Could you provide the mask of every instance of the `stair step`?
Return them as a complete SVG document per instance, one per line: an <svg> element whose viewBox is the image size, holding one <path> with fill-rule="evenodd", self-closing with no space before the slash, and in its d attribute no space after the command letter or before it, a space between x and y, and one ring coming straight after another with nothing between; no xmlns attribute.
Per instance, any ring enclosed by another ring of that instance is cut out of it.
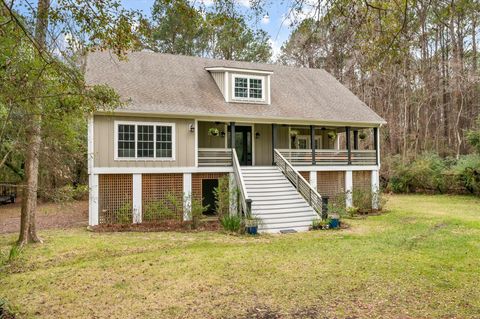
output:
<svg viewBox="0 0 480 319"><path fill-rule="evenodd" d="M311 224L313 219L318 219L318 216L307 215L303 216L289 216L289 215L277 217L269 217L271 216L266 217L262 215L254 215L259 218L266 224L279 224L283 223L300 222L305 222Z"/></svg>
<svg viewBox="0 0 480 319"><path fill-rule="evenodd" d="M250 198L251 198L256 201L261 201L282 200L301 199L300 195L289 192L291 193L283 194L278 194L274 193L268 194L263 194L253 193L249 194Z"/></svg>
<svg viewBox="0 0 480 319"><path fill-rule="evenodd" d="M256 204L253 201L252 205L252 209L256 211L276 211L279 209L307 209L311 209L311 208L308 204L304 203L299 203L284 205L286 204L281 204L275 205L263 203L261 204Z"/></svg>
<svg viewBox="0 0 480 319"><path fill-rule="evenodd" d="M254 205L252 209L254 212L258 212L262 214L295 214L302 213L306 211L308 211L312 213L312 214L316 214L316 212L308 205L303 205L305 206L298 207L294 207L274 208L270 207L266 209L259 209L255 206Z"/></svg>
<svg viewBox="0 0 480 319"><path fill-rule="evenodd" d="M288 228L305 227L307 230L311 225L311 220L309 221L298 221L300 222L293 221L289 221L277 223L264 223L259 226L259 230L262 231L268 229L284 229Z"/></svg>

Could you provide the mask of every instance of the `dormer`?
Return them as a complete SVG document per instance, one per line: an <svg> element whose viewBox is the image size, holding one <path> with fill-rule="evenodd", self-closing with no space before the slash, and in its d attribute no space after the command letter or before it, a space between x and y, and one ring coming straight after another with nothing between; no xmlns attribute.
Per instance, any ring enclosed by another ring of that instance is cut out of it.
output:
<svg viewBox="0 0 480 319"><path fill-rule="evenodd" d="M270 77L274 72L266 70L236 68L220 66L213 66L204 68L212 75L215 82L222 93L226 102L237 103L267 104L271 104L270 87Z"/></svg>

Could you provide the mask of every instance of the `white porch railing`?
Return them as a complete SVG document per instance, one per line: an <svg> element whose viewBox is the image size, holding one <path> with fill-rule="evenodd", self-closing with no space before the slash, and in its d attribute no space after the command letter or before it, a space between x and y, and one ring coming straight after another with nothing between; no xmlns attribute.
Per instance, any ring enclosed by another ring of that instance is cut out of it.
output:
<svg viewBox="0 0 480 319"><path fill-rule="evenodd" d="M229 148L198 148L198 165L201 166L215 167L232 166L232 150Z"/></svg>
<svg viewBox="0 0 480 319"><path fill-rule="evenodd" d="M291 182L293 185L320 217L322 217L322 200L321 196L303 177L288 161L285 157L282 156L278 149L274 149L274 161L276 165L282 172Z"/></svg>
<svg viewBox="0 0 480 319"><path fill-rule="evenodd" d="M252 200L248 196L246 188L241 171L241 169L237 155L235 149L233 149L232 154L232 158L234 174L235 175L236 187L237 187L240 199L239 200L245 216L250 218L251 214L251 210Z"/></svg>

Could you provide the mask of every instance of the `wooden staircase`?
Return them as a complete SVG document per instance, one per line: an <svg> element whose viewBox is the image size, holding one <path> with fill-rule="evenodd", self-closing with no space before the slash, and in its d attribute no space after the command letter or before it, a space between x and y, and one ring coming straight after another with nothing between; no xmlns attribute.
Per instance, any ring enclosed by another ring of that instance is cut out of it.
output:
<svg viewBox="0 0 480 319"><path fill-rule="evenodd" d="M259 227L259 231L271 233L292 231L307 231L311 225L313 219L319 219L318 215L281 171L275 166L270 167L242 167L241 170L247 193L252 200L252 215L261 219L262 223Z"/></svg>

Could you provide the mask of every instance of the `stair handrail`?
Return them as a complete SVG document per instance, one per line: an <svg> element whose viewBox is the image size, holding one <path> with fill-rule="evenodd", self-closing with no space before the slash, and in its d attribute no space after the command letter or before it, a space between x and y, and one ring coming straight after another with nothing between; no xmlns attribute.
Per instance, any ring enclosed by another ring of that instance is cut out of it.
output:
<svg viewBox="0 0 480 319"><path fill-rule="evenodd" d="M274 151L274 163L290 181L297 190L318 215L322 219L322 200L321 196L305 179L281 154L276 148Z"/></svg>
<svg viewBox="0 0 480 319"><path fill-rule="evenodd" d="M249 218L251 215L251 211L252 199L249 198L244 181L236 151L233 147L232 152L232 164L236 182L236 185L238 189L241 203L245 217Z"/></svg>

